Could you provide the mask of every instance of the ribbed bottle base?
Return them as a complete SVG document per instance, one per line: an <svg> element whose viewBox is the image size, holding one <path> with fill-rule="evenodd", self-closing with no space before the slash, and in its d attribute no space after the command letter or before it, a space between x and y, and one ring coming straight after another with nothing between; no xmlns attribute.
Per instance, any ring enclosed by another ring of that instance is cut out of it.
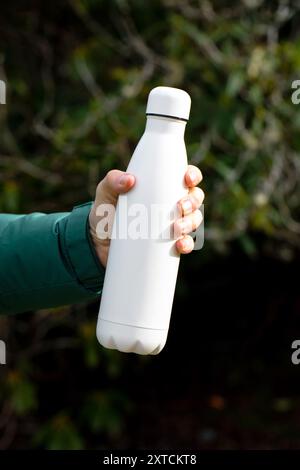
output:
<svg viewBox="0 0 300 470"><path fill-rule="evenodd" d="M168 330L166 329L162 330L145 328L126 325L105 320L99 318L97 326L97 338L101 345L110 349L115 349L124 352L131 352L142 355L157 355L163 348L167 339Z"/></svg>

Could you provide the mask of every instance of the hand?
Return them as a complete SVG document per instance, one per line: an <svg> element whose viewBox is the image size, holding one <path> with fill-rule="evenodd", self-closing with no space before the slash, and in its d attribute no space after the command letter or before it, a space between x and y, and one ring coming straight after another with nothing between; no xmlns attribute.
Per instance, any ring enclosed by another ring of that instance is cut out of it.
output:
<svg viewBox="0 0 300 470"><path fill-rule="evenodd" d="M177 219L174 225L174 232L178 237L176 244L176 248L180 254L185 254L189 253L193 250L194 244L193 238L188 234L192 231L196 230L202 221L202 215L199 209L204 199L204 193L201 188L196 187L202 179L202 175L199 169L193 165L189 165L185 177L185 182L189 190L188 195L183 198L178 202L178 206L181 217ZM96 213L96 208L102 204L111 204L115 206L119 195L126 193L135 185L135 177L131 174L116 170L110 170L97 187L95 200L89 216L90 230L93 242L101 264L105 267L107 263L110 241L109 237L101 240L97 237L96 228L100 218Z"/></svg>

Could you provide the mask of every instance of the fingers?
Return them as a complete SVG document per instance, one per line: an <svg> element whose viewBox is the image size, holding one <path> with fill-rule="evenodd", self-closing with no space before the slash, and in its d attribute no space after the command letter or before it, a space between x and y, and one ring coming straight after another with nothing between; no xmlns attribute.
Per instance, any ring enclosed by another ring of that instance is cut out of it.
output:
<svg viewBox="0 0 300 470"><path fill-rule="evenodd" d="M96 199L102 202L106 202L115 203L119 194L122 194L127 192L134 186L135 182L135 177L131 174L123 172L119 170L110 170L107 174L103 180L99 184L97 188L96 195Z"/></svg>
<svg viewBox="0 0 300 470"><path fill-rule="evenodd" d="M181 236L186 235L194 231L198 228L201 223L203 218L202 214L200 210L195 210L195 211L188 215L182 218L177 219L175 223L174 224L174 234L175 238L177 238Z"/></svg>
<svg viewBox="0 0 300 470"><path fill-rule="evenodd" d="M185 177L185 181L186 185L190 188L192 188L198 185L202 180L202 174L200 170L200 169L193 165L189 165L186 172Z"/></svg>
<svg viewBox="0 0 300 470"><path fill-rule="evenodd" d="M117 170L110 170L107 174L103 181L103 185L105 190L113 194L117 195L126 192L134 185L135 181L134 176L128 173Z"/></svg>
<svg viewBox="0 0 300 470"><path fill-rule="evenodd" d="M177 251L181 254L187 254L191 252L193 250L194 246L194 241L192 237L188 235L185 236L176 241L176 247Z"/></svg>
<svg viewBox="0 0 300 470"><path fill-rule="evenodd" d="M202 189L197 187L195 187L189 190L189 194L183 198L178 202L178 208L181 215L184 216L190 214L201 206L204 200L205 195Z"/></svg>

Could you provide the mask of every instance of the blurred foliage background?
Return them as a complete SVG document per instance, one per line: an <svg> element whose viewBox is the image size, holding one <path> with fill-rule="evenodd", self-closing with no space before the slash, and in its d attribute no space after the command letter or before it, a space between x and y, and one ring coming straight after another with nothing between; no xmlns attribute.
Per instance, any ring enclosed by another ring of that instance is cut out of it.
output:
<svg viewBox="0 0 300 470"><path fill-rule="evenodd" d="M11 1L0 6L0 78L7 82L7 106L0 105L0 212L69 211L74 205L92 199L97 182L113 167L124 169L144 128L146 97L153 86L162 85L184 88L192 97L192 110L185 137L190 162L200 167L204 175L205 205L205 247L182 260L167 347L158 357L145 358L102 349L96 342L95 331L98 303L28 313L0 320L0 335L7 343L7 367L0 367L0 448L92 449L109 448L284 448L300 446L300 369L291 364L291 343L300 333L299 248L300 108L291 103L291 81L300 78L300 2L284 0L244 0L239 2L199 0L127 0Z"/></svg>

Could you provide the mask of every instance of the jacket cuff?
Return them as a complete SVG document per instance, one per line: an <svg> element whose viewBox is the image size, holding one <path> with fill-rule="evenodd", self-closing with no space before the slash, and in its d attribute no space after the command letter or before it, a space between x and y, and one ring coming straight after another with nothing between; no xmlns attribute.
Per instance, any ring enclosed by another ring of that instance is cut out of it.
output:
<svg viewBox="0 0 300 470"><path fill-rule="evenodd" d="M105 270L101 264L94 248L89 229L89 215L92 204L91 202L76 206L67 218L64 234L64 246L66 251L65 255L78 282L86 289L96 293L100 294L102 289Z"/></svg>

